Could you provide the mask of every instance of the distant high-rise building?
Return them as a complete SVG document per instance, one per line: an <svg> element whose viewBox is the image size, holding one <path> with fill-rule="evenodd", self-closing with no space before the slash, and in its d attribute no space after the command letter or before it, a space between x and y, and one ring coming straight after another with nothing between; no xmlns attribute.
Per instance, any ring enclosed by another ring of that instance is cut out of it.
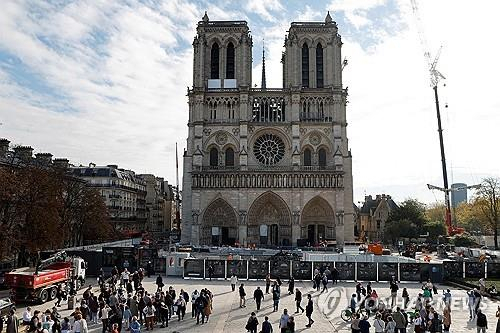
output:
<svg viewBox="0 0 500 333"><path fill-rule="evenodd" d="M453 208L457 208L460 203L467 202L467 184L463 183L455 183L451 185L452 192L451 190L451 203Z"/></svg>

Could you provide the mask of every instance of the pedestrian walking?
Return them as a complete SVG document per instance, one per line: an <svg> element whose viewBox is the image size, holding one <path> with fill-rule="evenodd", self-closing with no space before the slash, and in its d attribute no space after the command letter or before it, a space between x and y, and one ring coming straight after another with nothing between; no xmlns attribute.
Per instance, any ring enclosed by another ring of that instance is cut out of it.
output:
<svg viewBox="0 0 500 333"><path fill-rule="evenodd" d="M485 333L488 328L487 319L486 315L480 310L482 309L478 309L476 315L476 321L477 333Z"/></svg>
<svg viewBox="0 0 500 333"><path fill-rule="evenodd" d="M261 306L261 303L264 298L264 295L260 287L256 287L258 288L254 291L254 293L253 297L256 303L256 307L257 311L259 311Z"/></svg>
<svg viewBox="0 0 500 333"><path fill-rule="evenodd" d="M271 278L269 272L266 276L266 280L265 278L266 284L266 294L269 294L269 290L271 282Z"/></svg>
<svg viewBox="0 0 500 333"><path fill-rule="evenodd" d="M244 289L244 284L242 283L239 288L240 304L240 308L246 307L246 298L245 300L246 293Z"/></svg>
<svg viewBox="0 0 500 333"><path fill-rule="evenodd" d="M409 302L409 294L407 290L407 288L403 288L402 292L403 304L403 308L406 309L407 309Z"/></svg>
<svg viewBox="0 0 500 333"><path fill-rule="evenodd" d="M295 293L296 311L295 313L299 313L299 310L303 311L301 312L303 313L305 311L303 307L302 309L301 303L302 299L302 294L298 288L296 288Z"/></svg>
<svg viewBox="0 0 500 333"><path fill-rule="evenodd" d="M258 324L259 324L258 320L256 316L255 312L252 312L250 317L249 318L245 327L246 330L251 333L257 333Z"/></svg>
<svg viewBox="0 0 500 333"><path fill-rule="evenodd" d="M287 309L285 309L284 308L283 313L280 318L279 324L280 332L283 333L287 333L287 332L289 317Z"/></svg>
<svg viewBox="0 0 500 333"><path fill-rule="evenodd" d="M288 294L291 295L294 293L294 287L295 281L293 277L294 276L291 276L288 282Z"/></svg>
<svg viewBox="0 0 500 333"><path fill-rule="evenodd" d="M308 324L305 326L307 327L311 327L314 322L314 320L312 320L313 306L312 298L310 294L307 295L308 301L308 302L306 306L306 316L308 319Z"/></svg>
<svg viewBox="0 0 500 333"><path fill-rule="evenodd" d="M451 324L451 310L450 305L446 305L443 310L443 332L445 333L449 333L450 328ZM500 333L500 331L496 331Z"/></svg>
<svg viewBox="0 0 500 333"><path fill-rule="evenodd" d="M322 279L323 287L322 292L329 290L327 289L328 281L328 277L326 273L323 273Z"/></svg>
<svg viewBox="0 0 500 333"><path fill-rule="evenodd" d="M235 287L238 282L238 279L236 275L234 274L233 274L230 279L230 282L233 293L235 291Z"/></svg>
<svg viewBox="0 0 500 333"><path fill-rule="evenodd" d="M211 263L208 268L209 280L210 282L212 279L212 278L214 271L214 267Z"/></svg>
<svg viewBox="0 0 500 333"><path fill-rule="evenodd" d="M280 294L279 289L275 289L274 287L272 291L273 303L273 312L279 311L278 310L280 298Z"/></svg>
<svg viewBox="0 0 500 333"><path fill-rule="evenodd" d="M273 333L273 329L271 323L270 324L268 316L265 316L265 319L263 323L262 322L261 333Z"/></svg>

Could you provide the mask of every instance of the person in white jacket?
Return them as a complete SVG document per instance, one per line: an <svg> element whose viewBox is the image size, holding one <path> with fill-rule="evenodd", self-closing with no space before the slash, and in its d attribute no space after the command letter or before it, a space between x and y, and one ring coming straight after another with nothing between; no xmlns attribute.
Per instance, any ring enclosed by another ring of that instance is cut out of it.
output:
<svg viewBox="0 0 500 333"><path fill-rule="evenodd" d="M385 322L382 320L381 315L382 314L378 313L374 321L373 326L375 330L375 333L384 333L385 329Z"/></svg>
<svg viewBox="0 0 500 333"><path fill-rule="evenodd" d="M234 274L233 274L230 279L230 282L233 293L235 291L235 287L238 282L238 279L236 275Z"/></svg>

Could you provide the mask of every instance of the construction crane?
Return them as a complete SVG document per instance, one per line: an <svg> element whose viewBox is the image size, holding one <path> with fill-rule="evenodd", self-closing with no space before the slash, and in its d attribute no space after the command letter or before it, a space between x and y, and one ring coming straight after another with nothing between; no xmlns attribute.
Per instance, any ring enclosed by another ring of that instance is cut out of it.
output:
<svg viewBox="0 0 500 333"><path fill-rule="evenodd" d="M434 91L434 95L437 118L442 167L443 181L443 187L440 187L432 185L428 185L428 189L437 189L443 191L445 195L445 203L446 207L445 216L445 222L447 227L448 233L450 236L463 233L464 229L452 225L451 217L450 190L448 183L447 171L441 120L438 93L438 83L445 78L437 69L437 64L441 53L442 47L440 47L433 61L429 50L422 23L420 18L418 6L416 0L411 0L411 4L417 27L420 42L424 52L424 56L427 62L430 78L430 85Z"/></svg>

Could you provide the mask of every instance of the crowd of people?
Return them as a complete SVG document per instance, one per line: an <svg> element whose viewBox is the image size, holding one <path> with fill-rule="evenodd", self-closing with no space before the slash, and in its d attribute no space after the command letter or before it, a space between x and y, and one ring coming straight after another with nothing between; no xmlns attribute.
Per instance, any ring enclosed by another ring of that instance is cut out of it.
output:
<svg viewBox="0 0 500 333"><path fill-rule="evenodd" d="M415 298L414 303L410 303L410 296L407 289L403 288L401 293L402 305L396 307L399 287L395 279L389 282L390 298L390 306L380 298L370 282L364 287L360 281L356 285L356 293L352 295L349 306L352 316L351 327L352 333L369 333L372 326L376 333L405 333L411 324L415 333L423 333L427 332L434 333L441 332L448 333L452 324L451 308L452 296L450 289L443 290L441 297L436 287L430 280L423 283L421 290ZM469 318L471 322L475 320L477 332L486 332L488 325L487 317L481 310L482 294L478 288L467 292L467 303L469 311ZM500 333L500 306L496 312L497 322L496 332ZM373 323L369 323L369 317L373 314ZM437 311L437 307L442 308L441 312ZM366 311L359 311L361 309Z"/></svg>
<svg viewBox="0 0 500 333"><path fill-rule="evenodd" d="M58 288L55 306L42 312L29 307L24 311L20 320L26 331L37 333L87 333L90 326L100 325L103 333L119 333L123 330L139 333L143 330L167 327L172 320L183 321L187 313L191 312L191 318L198 326L208 322L212 313L214 296L208 288L196 289L190 294L182 289L176 290L171 286L166 289L161 274L156 277L156 290L148 291L143 286L143 278L149 273L141 268L131 273L126 267L120 271L114 266L110 277L105 278L103 271L99 274L97 286L89 285L84 291L78 305L70 315L63 318L57 311L66 295L64 290ZM366 285L358 281L348 305L352 314L350 327L353 333L405 333L411 325L415 333L448 333L452 324L451 308L452 296L450 289L444 290L442 295L438 295L437 287L429 280L423 283L421 290L411 301L407 288L400 288L395 278L388 285L390 297L386 299L381 299L370 281ZM247 308L247 299L254 299L255 306L246 323L245 328L250 333L273 333L273 324L283 333L293 333L296 329L296 315L305 314L307 321L306 327L311 327L314 322L312 318L314 310L313 296L315 292L322 293L328 289L328 283L337 284L338 270L324 267L313 271L312 291L304 296L300 289L296 288L294 277L289 278L285 293L294 299L295 313L286 307L280 312L280 305L283 283L279 277L273 278L268 274L265 279L265 289L257 285L248 298L245 284L240 282L234 273L229 280L231 291L239 293L239 308ZM467 292L467 299L470 321L475 321L478 333L486 332L488 325L487 317L481 310L484 291L478 288ZM0 333L5 324L7 333L18 333L16 310L12 308L6 322L0 320ZM279 320L274 323L270 320L268 315L258 316L265 298L272 300L273 312L280 313ZM500 306L497 312L497 333L500 333ZM76 294L76 290L72 287L69 292L70 297Z"/></svg>

